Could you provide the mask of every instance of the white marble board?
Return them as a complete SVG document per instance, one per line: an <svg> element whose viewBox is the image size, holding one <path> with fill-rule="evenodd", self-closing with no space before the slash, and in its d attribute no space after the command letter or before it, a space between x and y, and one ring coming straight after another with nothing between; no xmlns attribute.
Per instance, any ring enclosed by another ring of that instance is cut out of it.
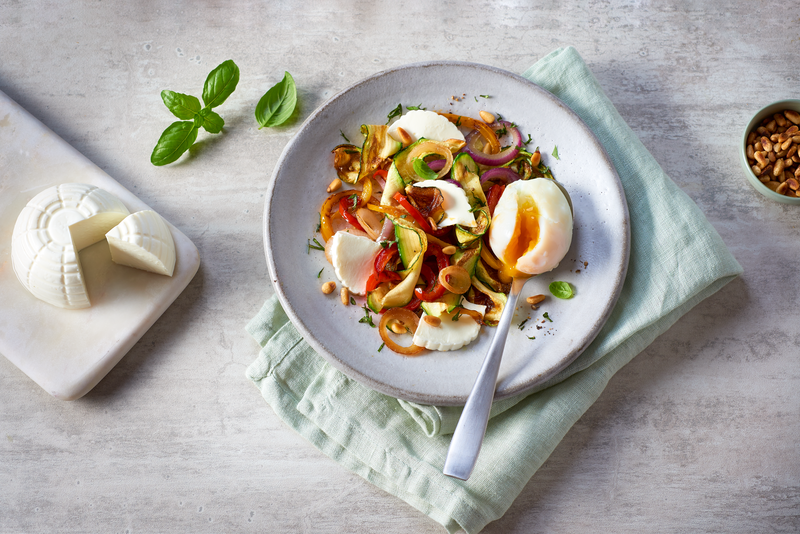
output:
<svg viewBox="0 0 800 534"><path fill-rule="evenodd" d="M106 241L102 241L82 251L80 257L92 306L82 310L64 310L36 299L18 282L11 264L11 238L17 216L30 199L45 188L67 182L90 183L113 193L133 212L151 208L51 131L6 95L0 91L0 352L52 396L64 400L75 400L90 391L122 358L187 286L199 268L199 252L189 238L167 221L175 242L177 259L174 276L168 277L113 264Z"/></svg>

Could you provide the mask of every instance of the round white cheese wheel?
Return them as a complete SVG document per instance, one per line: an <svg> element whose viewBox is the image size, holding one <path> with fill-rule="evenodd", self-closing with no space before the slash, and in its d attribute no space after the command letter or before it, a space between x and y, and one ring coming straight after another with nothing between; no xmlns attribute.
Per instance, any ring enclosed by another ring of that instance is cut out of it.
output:
<svg viewBox="0 0 800 534"><path fill-rule="evenodd" d="M68 183L46 189L35 196L21 212L16 222L12 237L12 266L21 284L36 297L55 306L68 309L88 308L90 304L78 255L80 250L103 239L106 232L115 226L130 213L120 200L109 192L88 184Z"/></svg>
<svg viewBox="0 0 800 534"><path fill-rule="evenodd" d="M166 223L160 215L151 210L137 212L130 215L105 234L111 251L112 259L115 263L172 277L176 261L176 253L173 237Z"/></svg>

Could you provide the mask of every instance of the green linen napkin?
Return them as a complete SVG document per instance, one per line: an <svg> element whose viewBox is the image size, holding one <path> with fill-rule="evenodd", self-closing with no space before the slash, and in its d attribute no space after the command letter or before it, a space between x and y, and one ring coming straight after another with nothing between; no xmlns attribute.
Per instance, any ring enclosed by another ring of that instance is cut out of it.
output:
<svg viewBox="0 0 800 534"><path fill-rule="evenodd" d="M444 476L441 471L460 408L425 406L398 400L370 390L331 367L309 347L289 321L275 296L268 300L246 328L263 349L246 373L278 416L331 458L384 490L399 497L443 525L449 531L478 532L489 522L502 516L569 429L598 397L612 376L684 314L741 273L741 268L695 204L673 183L619 115L574 47L555 50L522 74L561 99L585 121L605 147L623 183L631 217L631 254L627 276L618 304L598 337L574 363L539 389L495 403L481 454L470 480L465 482Z"/></svg>

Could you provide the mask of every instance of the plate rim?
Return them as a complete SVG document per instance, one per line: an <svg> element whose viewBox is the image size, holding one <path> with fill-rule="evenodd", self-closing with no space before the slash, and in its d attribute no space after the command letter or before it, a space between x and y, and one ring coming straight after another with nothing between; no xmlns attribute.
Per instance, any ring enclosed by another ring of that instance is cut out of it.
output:
<svg viewBox="0 0 800 534"><path fill-rule="evenodd" d="M327 362L345 375L378 392L403 400L429 405L452 406L464 406L468 395L454 396L428 394L415 392L376 380L348 364L327 349L314 337L294 310L276 274L277 269L272 252L269 227L270 206L275 190L278 175L291 150L306 127L338 99L347 93L378 78L403 70L437 67L456 67L477 68L508 77L527 85L539 92L570 115L586 131L589 140L598 150L618 185L615 191L623 213L623 258L614 283L614 290L600 316L594 329L586 339L586 343L577 348L556 366L514 387L495 393L494 399L499 400L527 392L551 379L575 361L594 340L608 320L620 297L629 265L631 233L629 211L623 185L616 168L596 135L584 120L557 96L521 75L496 67L475 62L448 60L436 60L404 64L379 71L359 80L337 92L322 103L306 118L284 148L275 165L266 189L262 222L262 237L267 265L273 288L287 316L306 342Z"/></svg>

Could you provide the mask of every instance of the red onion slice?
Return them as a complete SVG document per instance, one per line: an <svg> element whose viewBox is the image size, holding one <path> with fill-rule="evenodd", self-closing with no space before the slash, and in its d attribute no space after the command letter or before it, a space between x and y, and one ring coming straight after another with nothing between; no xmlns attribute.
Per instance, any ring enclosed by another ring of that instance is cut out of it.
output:
<svg viewBox="0 0 800 534"><path fill-rule="evenodd" d="M507 184L521 179L521 175L506 167L500 167L487 170L482 174L480 179L482 184L489 182L506 185Z"/></svg>
<svg viewBox="0 0 800 534"><path fill-rule="evenodd" d="M505 128L507 133L511 136L513 142L510 147L496 154L486 154L477 145L478 141L482 139L482 135L476 130L467 135L465 148L476 163L489 166L498 166L507 163L515 158L519 154L519 149L522 145L522 138L517 128L507 121L501 121L492 125L492 127L501 126Z"/></svg>

